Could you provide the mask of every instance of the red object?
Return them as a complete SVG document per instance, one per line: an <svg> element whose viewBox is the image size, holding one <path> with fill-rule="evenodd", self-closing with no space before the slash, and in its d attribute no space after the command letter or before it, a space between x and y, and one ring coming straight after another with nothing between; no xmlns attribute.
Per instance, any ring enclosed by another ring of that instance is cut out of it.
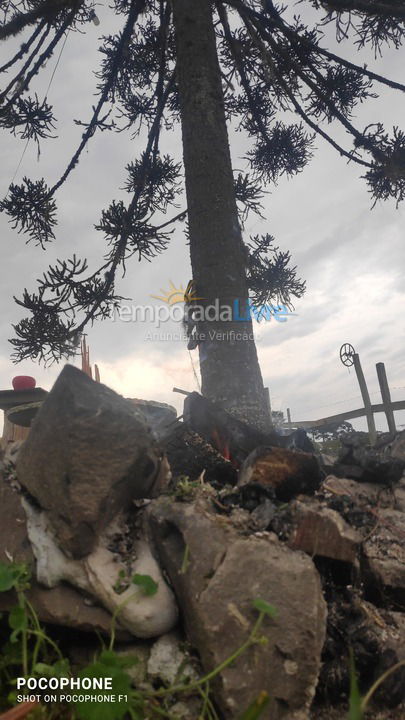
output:
<svg viewBox="0 0 405 720"><path fill-rule="evenodd" d="M12 381L13 389L16 391L33 389L36 385L36 379L30 376L15 376Z"/></svg>

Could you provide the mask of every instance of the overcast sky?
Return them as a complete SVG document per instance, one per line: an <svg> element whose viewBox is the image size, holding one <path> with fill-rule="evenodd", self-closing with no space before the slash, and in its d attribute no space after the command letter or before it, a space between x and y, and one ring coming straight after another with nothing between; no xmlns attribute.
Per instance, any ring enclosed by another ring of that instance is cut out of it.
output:
<svg viewBox="0 0 405 720"><path fill-rule="evenodd" d="M270 388L273 409L291 409L292 419L315 419L362 406L355 373L342 366L338 351L343 342L352 342L360 357L373 402L380 402L375 363L385 362L393 399L405 399L404 344L404 208L395 209L394 202L379 204L374 210L359 166L349 165L319 139L313 160L299 176L271 187L264 201L264 221L251 215L246 224L246 235L269 232L275 236L281 249L289 249L300 276L307 281L307 293L296 304L296 315L283 324L273 321L257 326L257 345L265 384ZM143 143L124 134L98 133L91 141L79 165L57 196L59 224L54 244L46 251L25 243L24 236L13 231L4 215L0 215L1 314L0 319L0 389L8 389L15 374L34 374L39 386L50 389L62 366L45 369L29 361L15 367L10 359L11 324L22 317L11 296L20 295L24 287L34 291L36 278L58 257L71 257L74 252L89 259L90 265L96 267L105 249L102 235L92 228L111 199L118 198L125 176L124 165L139 154ZM172 392L173 385L189 390L199 389L192 364L198 373L198 351L189 354L183 342L151 341L146 338L154 328L146 323L106 322L89 329L88 339L92 362L98 362L102 381L123 395L168 402L181 409L182 397ZM113 30L117 23L103 2L98 10L101 23L84 35L70 32L48 96L56 111L58 138L42 143L39 161L34 143L29 145L14 180L46 178L50 185L59 177L74 150L81 134L73 119L89 119L96 82L93 72L98 62L98 37ZM187 247L180 228L168 250L150 263L133 260L117 290L138 304L154 303L150 296L169 286L169 282L185 286L191 276ZM369 123L383 121L390 132L394 124L404 128L405 102L401 93L382 88L380 100L370 100L356 115L359 128ZM19 163L25 144L3 131L0 135L0 197L4 197ZM404 52L387 50L382 59L341 47L342 54L403 83ZM246 169L244 138L232 133L232 149L234 168ZM165 135L164 150L178 157L181 151L179 132ZM52 58L37 86L42 98L57 60ZM0 46L0 58L10 57L12 42ZM384 415L376 415L377 428L387 429ZM405 413L397 413L397 424L405 424ZM350 148L350 140L341 132L341 141ZM365 429L364 420L352 422L358 428ZM179 201L185 207L184 195Z"/></svg>

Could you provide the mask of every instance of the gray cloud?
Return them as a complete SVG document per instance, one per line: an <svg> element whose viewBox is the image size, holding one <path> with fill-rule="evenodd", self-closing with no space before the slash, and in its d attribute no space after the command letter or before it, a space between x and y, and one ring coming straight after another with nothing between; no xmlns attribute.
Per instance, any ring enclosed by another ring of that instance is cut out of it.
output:
<svg viewBox="0 0 405 720"><path fill-rule="evenodd" d="M357 381L340 363L337 353L342 342L351 341L359 350L372 393L378 393L374 365L381 360L386 362L390 382L405 387L403 359L405 293L402 279L405 257L403 230L404 210L387 203L370 210L370 198L359 168L344 161L329 147L317 139L318 150L308 168L292 181L282 180L264 200L265 222L251 216L246 225L246 234L271 232L282 249L289 248L300 275L307 280L308 292L296 305L297 316L280 326L274 322L259 330L258 350L266 384L270 386L274 407L291 407L294 418L318 417L359 405ZM28 361L16 369L10 362L10 324L21 319L21 310L12 302L12 294L20 295L24 286L35 289L35 280L57 257L68 257L75 253L88 257L91 267L96 267L105 251L103 237L92 228L111 199L121 197L125 164L142 150L142 136L132 140L128 135L96 134L66 186L58 193L59 223L56 242L46 252L25 243L24 236L14 234L4 216L0 215L0 263L2 310L0 317L0 388L9 387L14 373L34 374L43 386L50 387L59 370L56 366L45 370ZM92 359L100 365L102 376L120 392L175 402L180 409L182 400L171 393L173 384L193 388L197 386L185 344L145 341L148 325L104 322L88 330ZM98 34L112 31L119 18L112 18L106 7L98 8L102 26L85 37L71 32L49 96L59 117L59 139L44 143L38 163L35 146L29 147L16 178L19 182L24 174L37 178L44 175L50 183L55 181L69 159L82 133L72 122L74 118L88 119L96 83L92 70L98 65ZM167 252L150 263L132 261L118 288L137 303L146 303L171 281L185 285L190 277L188 250L180 228ZM381 101L371 101L358 109L358 127L382 119L389 128L403 119L403 97L383 88ZM0 188L3 196L21 158L23 144L5 133L0 136L1 161ZM357 63L367 62L371 68L401 80L403 72L401 53L389 50L381 61L364 52L353 54ZM234 166L243 168L246 143L235 133L233 147ZM165 135L165 150L180 157L179 132ZM48 76L39 82L38 89L44 91L54 65L51 61ZM334 38L329 34L324 43L334 47ZM346 147L349 138L343 131L339 136ZM10 45L0 51L8 56Z"/></svg>

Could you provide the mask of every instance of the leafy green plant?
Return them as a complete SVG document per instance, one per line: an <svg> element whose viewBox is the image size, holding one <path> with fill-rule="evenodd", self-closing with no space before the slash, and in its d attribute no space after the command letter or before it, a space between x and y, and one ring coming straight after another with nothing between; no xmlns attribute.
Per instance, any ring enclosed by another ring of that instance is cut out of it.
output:
<svg viewBox="0 0 405 720"><path fill-rule="evenodd" d="M90 703L86 701L76 703L75 706L79 720L121 720L131 709L131 697L132 693L131 680L130 676L124 670L134 664L134 658L129 658L121 657L111 650L104 650L94 662L79 673L79 678L112 678L112 692L117 700L113 703Z"/></svg>
<svg viewBox="0 0 405 720"><path fill-rule="evenodd" d="M198 481L191 481L188 476L180 475L176 483L175 487L172 493L176 500L183 501L189 501L193 499L196 495L198 491L201 487L201 483L197 480Z"/></svg>
<svg viewBox="0 0 405 720"><path fill-rule="evenodd" d="M21 674L25 676L38 674L38 666L40 657L49 662L67 662L63 657L57 645L44 631L40 624L36 613L26 596L26 592L30 587L30 574L26 565L17 563L0 563L0 592L16 591L17 603L8 613L8 626L11 631L8 640L1 649L0 672L1 685L6 688L6 696L8 704L14 704L16 692L10 689L15 683L10 670L15 667L21 667Z"/></svg>
<svg viewBox="0 0 405 720"><path fill-rule="evenodd" d="M137 656L119 656L114 649L116 623L124 606L137 595L152 596L158 591L158 583L148 575L136 574L126 579L127 586L133 585L136 589L124 602L118 605L112 617L111 638L108 649L102 645L98 656L77 674L81 678L112 678L112 692L116 697L116 701L107 703L93 702L77 702L74 707L64 707L57 703L46 707L46 717L39 708L39 717L48 720L59 720L64 717L70 720L122 720L125 716L133 720L158 719L177 720L170 709L178 698L194 695L201 698L200 720L219 720L210 692L212 682L252 646L265 643L268 639L260 632L265 617L276 618L277 608L260 598L253 599L252 605L258 616L245 642L213 670L196 680L181 677L181 669L178 678L171 686L145 690L133 687L128 669L138 662ZM7 615L8 639L1 647L0 658L0 686L8 689L0 700L1 708L16 704L15 677L22 676L68 677L72 675L69 660L63 656L57 645L41 626L36 613L26 596L26 592L30 587L30 574L26 565L15 563L0 563L0 592L16 591L17 603ZM348 720L364 720L368 705L373 695L389 676L405 665L405 661L400 662L390 668L378 678L362 698L360 691L352 651L350 657L350 690ZM271 696L264 690L240 716L238 720L258 720L269 705Z"/></svg>
<svg viewBox="0 0 405 720"><path fill-rule="evenodd" d="M158 590L158 583L148 575L134 574L127 585L133 584L138 587L138 592L149 597L155 595ZM137 593L134 593L129 596L121 603L117 605L112 615L111 623L110 640L109 650L112 650L115 642L116 626L119 613L123 610L123 608L136 598ZM120 592L117 588L118 580L114 587L116 592Z"/></svg>
<svg viewBox="0 0 405 720"><path fill-rule="evenodd" d="M220 720L210 695L211 682L252 646L265 643L266 639L260 631L265 617L276 617L276 609L264 600L255 598L252 605L259 614L245 642L213 670L196 680L181 676L181 669L178 678L171 686L147 690L133 687L128 669L138 662L137 656L121 656L114 651L115 628L121 609L136 595L154 596L158 589L158 583L148 575L135 574L128 580L137 590L118 606L112 618L111 639L108 649L102 646L97 658L77 674L81 678L112 678L112 692L117 701L107 703L78 701L74 707L64 707L58 703L46 706L46 720L55 720L64 717L74 720L121 720L126 717L136 720L167 718L167 720L177 720L169 709L178 698L194 695L201 698L200 720ZM8 614L9 639L0 650L0 676L3 683L11 689L15 683L17 676L68 677L72 675L69 660L64 657L56 644L43 629L34 610L24 594L30 588L30 578L26 566L12 563L0 565L0 592L16 590L18 603ZM239 720L258 720L269 703L269 695L263 691L241 716ZM5 707L16 704L17 693L13 690L7 694Z"/></svg>
<svg viewBox="0 0 405 720"><path fill-rule="evenodd" d="M132 583L142 589L143 594L147 596L152 596L156 594L158 589L158 583L152 578L148 575L135 574L132 578Z"/></svg>
<svg viewBox="0 0 405 720"><path fill-rule="evenodd" d="M18 592L22 592L29 587L29 573L25 564L9 563L0 563L0 592L5 592L14 589Z"/></svg>

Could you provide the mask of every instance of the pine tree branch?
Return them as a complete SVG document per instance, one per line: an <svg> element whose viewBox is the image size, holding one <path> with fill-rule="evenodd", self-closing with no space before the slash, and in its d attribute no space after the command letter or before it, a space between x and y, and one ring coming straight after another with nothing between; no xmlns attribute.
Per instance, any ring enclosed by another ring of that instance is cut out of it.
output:
<svg viewBox="0 0 405 720"><path fill-rule="evenodd" d="M303 109L277 69L267 49L259 35L255 32L258 30L256 23L254 29L249 19L243 13L240 16L257 47L259 48L263 58L269 65L271 72L286 94L296 111L309 126L313 130L337 150L339 154L358 164L368 168L373 167L370 163L358 157L352 152L347 151L343 148L321 128L318 124L313 121ZM292 61L289 55L282 53L289 66L308 84L307 78L306 80L300 70ZM334 105L326 98L325 99L337 116L340 115L349 128L352 128L351 124L337 111ZM280 53L280 48L276 45L271 37L266 34L266 39L272 47L273 51ZM353 133L350 129L351 134L364 140L363 135L353 127ZM318 91L316 87L311 81L311 89ZM322 100L326 97L322 95Z"/></svg>
<svg viewBox="0 0 405 720"><path fill-rule="evenodd" d="M347 12L357 12L369 15L396 18L401 20L405 20L405 7L401 4L379 2L376 0L323 0L321 4L326 9L340 13Z"/></svg>
<svg viewBox="0 0 405 720"><path fill-rule="evenodd" d="M0 67L0 73L7 71L10 67L23 58L23 57L28 51L31 46L46 24L46 20L42 20L37 26L35 30L27 41L21 45L20 50L6 63Z"/></svg>
<svg viewBox="0 0 405 720"><path fill-rule="evenodd" d="M252 97L249 81L246 74L238 51L231 32L227 15L222 3L217 1L216 4L217 11L223 28L225 37L228 43L230 49L240 78L241 84L245 92L247 98L250 111L260 133L265 140L268 140L268 136L266 127L259 113L257 113L254 101Z"/></svg>
<svg viewBox="0 0 405 720"><path fill-rule="evenodd" d="M0 28L0 40L3 40L11 36L16 35L26 27L33 24L39 19L46 18L47 22L55 19L59 12L66 9L73 8L75 13L86 0L44 0L40 5L28 12L19 14Z"/></svg>
<svg viewBox="0 0 405 720"><path fill-rule="evenodd" d="M108 98L109 94L119 70L123 54L131 38L135 24L144 6L144 0L132 0L128 16L116 53L108 80L105 84L98 102L94 110L93 115L84 132L80 143L78 147L61 177L53 186L50 190L49 196L54 195L57 190L61 187L78 163L80 157L88 142L93 135L97 125L101 111Z"/></svg>
<svg viewBox="0 0 405 720"><path fill-rule="evenodd" d="M39 71L44 64L52 55L53 51L74 19L75 13L77 11L72 11L68 16L65 21L56 33L46 49L39 58L31 70L21 82L17 92L13 95L1 109L3 112L9 109L24 91L28 90L31 80Z"/></svg>
<svg viewBox="0 0 405 720"><path fill-rule="evenodd" d="M25 74L40 49L48 36L51 28L52 27L48 24L38 42L24 64L19 71L6 87L0 94L0 99L6 98L9 93L12 89L14 85L17 85L18 89L14 95L7 103L4 107L4 109L8 109L18 97L19 97L26 78Z"/></svg>
<svg viewBox="0 0 405 720"><path fill-rule="evenodd" d="M251 19L255 19L266 26L270 33L275 25L290 42L293 48L298 51L301 48L311 51L326 58L355 71L372 80L401 91L405 92L405 85L387 78L364 67L351 62L327 50L316 43L310 41L307 37L299 35L277 12L271 2L266 0L267 14L260 13L248 6L242 6ZM225 0L226 4L237 9L241 6L240 0Z"/></svg>
<svg viewBox="0 0 405 720"><path fill-rule="evenodd" d="M353 70L372 80L385 85L393 89L397 89L401 91L405 91L405 85L387 78L381 75L349 61L329 51L315 43L300 35L288 25L280 15L276 12L271 2L267 1L267 5L273 9L268 11L271 15L271 21L276 23L276 25L293 46L306 48L331 60L343 66ZM269 26L269 19L261 17Z"/></svg>
<svg viewBox="0 0 405 720"><path fill-rule="evenodd" d="M367 68L357 65L340 57L325 49L318 46L314 46L314 52L319 54L343 66L360 73L365 77L385 85L391 88L405 92L405 85L387 78L367 69ZM305 38L303 40L305 43Z"/></svg>
<svg viewBox="0 0 405 720"><path fill-rule="evenodd" d="M366 148L374 156L377 151L371 141L365 140L364 135L354 127L344 115L339 111L334 103L320 89L320 84L324 81L323 77L308 59L307 64L318 79L318 84L314 83L304 70L292 60L292 56L284 51L273 39L272 35L263 31L259 24L254 21L253 23L258 35L255 34L256 42L258 42L264 57L266 56L273 73L278 75L278 80L283 86L286 93L289 97L295 108L303 118L305 114L306 122L319 134L320 134L337 149L339 147L339 152L355 162L371 169L371 164L348 152L339 146L317 125L312 121L298 103L295 97L284 82L277 71L273 62L261 38L265 38L274 52L282 56L284 60L287 64L301 79L321 100L330 111L332 115L342 124L361 146ZM247 27L253 28L248 18L241 16Z"/></svg>
<svg viewBox="0 0 405 720"><path fill-rule="evenodd" d="M157 231L164 229L169 226L178 221L183 221L187 215L188 214L188 210L186 207L186 209L177 214L177 215L161 224L162 225L154 226Z"/></svg>
<svg viewBox="0 0 405 720"><path fill-rule="evenodd" d="M125 222L118 242L111 257L108 269L105 275L105 285L103 292L93 305L91 309L85 316L81 323L74 329L71 334L81 333L87 324L92 321L105 297L107 297L114 285L116 271L119 265L125 262L125 254L129 233L129 224L137 205L143 189L148 163L154 152L156 141L160 134L161 121L167 100L173 88L175 76L174 73L168 82L156 109L154 121L148 135L148 142L143 156L141 177L130 204L127 209Z"/></svg>

